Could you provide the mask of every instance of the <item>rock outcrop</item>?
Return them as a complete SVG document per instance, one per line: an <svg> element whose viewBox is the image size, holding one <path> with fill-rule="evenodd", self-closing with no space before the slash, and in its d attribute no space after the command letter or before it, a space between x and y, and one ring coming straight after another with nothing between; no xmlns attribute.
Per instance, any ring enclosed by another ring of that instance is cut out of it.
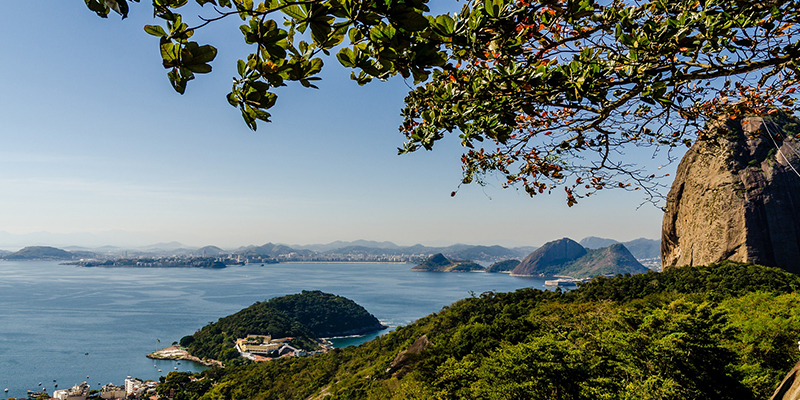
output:
<svg viewBox="0 0 800 400"><path fill-rule="evenodd" d="M647 268L637 261L624 245L619 243L604 248L587 250L575 241L567 238L563 238L546 244L529 255L511 272L511 276L569 276L575 278L583 278L601 275L612 275L628 273L633 274L647 272Z"/></svg>
<svg viewBox="0 0 800 400"><path fill-rule="evenodd" d="M415 340L413 344L407 349L400 352L395 358L385 372L390 373L397 378L401 378L413 370L413 366L416 362L419 354L428 349L432 344L427 337L427 335L423 335Z"/></svg>
<svg viewBox="0 0 800 400"><path fill-rule="evenodd" d="M795 169L800 170L800 143L794 136L797 122L784 119L767 120L757 117L715 123L708 134L699 139L686 154L679 165L675 179L668 196L663 222L661 248L662 263L665 268L693 265L704 265L727 259L740 262L749 262L778 267L794 273L800 273L800 177Z"/></svg>
<svg viewBox="0 0 800 400"><path fill-rule="evenodd" d="M771 400L796 400L800 399L800 379L798 379L798 373L800 373L800 361L789 372L775 391L770 399Z"/></svg>

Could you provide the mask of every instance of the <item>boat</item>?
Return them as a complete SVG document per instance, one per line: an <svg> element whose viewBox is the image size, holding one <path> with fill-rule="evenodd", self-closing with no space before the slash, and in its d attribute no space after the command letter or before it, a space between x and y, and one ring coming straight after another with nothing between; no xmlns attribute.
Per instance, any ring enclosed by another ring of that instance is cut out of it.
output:
<svg viewBox="0 0 800 400"><path fill-rule="evenodd" d="M158 372L162 372L162 370L160 369L158 369Z"/></svg>
<svg viewBox="0 0 800 400"><path fill-rule="evenodd" d="M10 390L7 388L5 388L4 391L7 392Z"/></svg>
<svg viewBox="0 0 800 400"><path fill-rule="evenodd" d="M547 280L544 283L545 286L566 287L575 287L578 283L582 283L587 281L584 279L577 279L559 278L561 279Z"/></svg>

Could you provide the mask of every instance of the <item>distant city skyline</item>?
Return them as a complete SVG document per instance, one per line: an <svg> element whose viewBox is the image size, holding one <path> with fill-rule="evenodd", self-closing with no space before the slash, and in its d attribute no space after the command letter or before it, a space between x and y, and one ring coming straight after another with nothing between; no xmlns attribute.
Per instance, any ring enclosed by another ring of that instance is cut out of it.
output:
<svg viewBox="0 0 800 400"><path fill-rule="evenodd" d="M641 193L610 189L567 208L563 192L529 198L523 191L501 189L502 179L489 177L487 186L467 185L460 187L462 150L456 133L439 143L433 151L397 157L396 150L404 140L398 129L403 99L411 82L395 79L359 87L333 57L328 59L317 91L294 85L279 89L272 124L262 123L258 132L251 132L225 99L237 60L249 50L236 33L237 20L211 26L195 39L217 45L220 50L210 75L196 77L182 97L171 89L159 60L158 40L143 33L142 25L156 23L146 4L132 4L130 19L100 19L79 2L43 0L37 9L37 29L24 17L30 10L26 2L7 3L0 20L7 32L25 32L25 41L8 34L0 37L4 55L0 68L0 140L0 230L17 236L41 232L73 235L78 246L85 242L112 244L130 241L129 245L176 241L194 246L214 245L226 247L268 243L309 244L359 240L391 241L399 245L467 243L512 246L535 246L563 237L602 236L624 241L642 237L659 239L662 213L658 207L642 203ZM654 170L660 162L632 149L629 158ZM674 171L675 163L659 172Z"/></svg>

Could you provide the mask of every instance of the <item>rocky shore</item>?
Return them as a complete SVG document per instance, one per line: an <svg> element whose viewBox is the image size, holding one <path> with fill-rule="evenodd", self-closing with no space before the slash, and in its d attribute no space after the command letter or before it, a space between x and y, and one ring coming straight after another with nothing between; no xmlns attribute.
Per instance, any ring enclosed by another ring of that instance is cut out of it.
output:
<svg viewBox="0 0 800 400"><path fill-rule="evenodd" d="M187 351L179 346L170 346L156 351L147 355L148 358L162 360L185 360L194 362L203 365L211 367L215 366L222 367L223 365L221 361L210 359L202 359L192 355Z"/></svg>

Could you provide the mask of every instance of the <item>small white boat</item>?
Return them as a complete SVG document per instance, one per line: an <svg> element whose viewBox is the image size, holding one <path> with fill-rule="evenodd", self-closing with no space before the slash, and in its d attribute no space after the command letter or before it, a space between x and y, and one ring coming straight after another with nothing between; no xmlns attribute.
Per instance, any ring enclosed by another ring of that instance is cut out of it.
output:
<svg viewBox="0 0 800 400"><path fill-rule="evenodd" d="M162 370L160 369L158 369L158 372L162 372Z"/></svg>

